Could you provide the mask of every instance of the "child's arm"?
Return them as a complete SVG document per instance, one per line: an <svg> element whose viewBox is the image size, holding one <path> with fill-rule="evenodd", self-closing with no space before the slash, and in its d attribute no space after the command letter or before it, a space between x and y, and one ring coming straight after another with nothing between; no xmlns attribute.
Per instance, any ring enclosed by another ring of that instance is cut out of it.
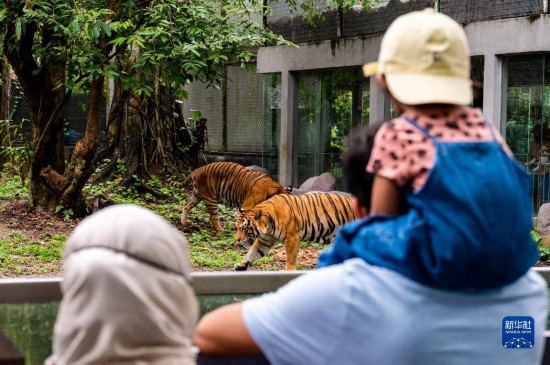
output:
<svg viewBox="0 0 550 365"><path fill-rule="evenodd" d="M383 214L396 215L400 214L400 188L394 181L381 176L376 175L374 179L372 193L370 214Z"/></svg>
<svg viewBox="0 0 550 365"><path fill-rule="evenodd" d="M410 161L403 157L410 153L406 150L408 143L404 144L404 138L399 134L406 133L406 142L416 137L402 131L402 128L396 129L395 119L390 122L385 122L378 131L374 139L374 145L366 168L367 172L375 175L373 180L369 213L371 215L375 214L390 215L399 215L405 207L403 203L403 192L399 182L408 181L410 178Z"/></svg>

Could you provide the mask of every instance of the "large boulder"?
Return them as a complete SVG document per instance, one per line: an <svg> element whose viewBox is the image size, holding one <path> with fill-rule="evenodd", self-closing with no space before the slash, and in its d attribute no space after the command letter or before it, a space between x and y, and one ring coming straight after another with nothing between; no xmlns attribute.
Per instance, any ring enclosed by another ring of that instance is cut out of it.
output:
<svg viewBox="0 0 550 365"><path fill-rule="evenodd" d="M346 192L340 191L334 191L336 190L328 191L315 191L317 190L311 191L305 191L307 190L296 188L298 189L293 189L292 192L293 195L299 195L315 193L326 193L337 194L345 196L354 196L351 194Z"/></svg>
<svg viewBox="0 0 550 365"><path fill-rule="evenodd" d="M537 231L541 236L550 235L550 203L546 203L541 205L538 212L536 221L536 225Z"/></svg>
<svg viewBox="0 0 550 365"><path fill-rule="evenodd" d="M252 166L246 166L245 168L251 171L257 171L262 172L268 175L269 176L271 176L268 171L268 170L259 166L255 165L250 165Z"/></svg>
<svg viewBox="0 0 550 365"><path fill-rule="evenodd" d="M333 175L328 172L326 172L318 176L311 177L304 182L299 188L300 191L304 190L305 192L312 191L318 191L327 192L335 190L336 181Z"/></svg>
<svg viewBox="0 0 550 365"><path fill-rule="evenodd" d="M308 191L303 189L297 188L293 188L292 190L292 194L295 195L300 195L310 192Z"/></svg>

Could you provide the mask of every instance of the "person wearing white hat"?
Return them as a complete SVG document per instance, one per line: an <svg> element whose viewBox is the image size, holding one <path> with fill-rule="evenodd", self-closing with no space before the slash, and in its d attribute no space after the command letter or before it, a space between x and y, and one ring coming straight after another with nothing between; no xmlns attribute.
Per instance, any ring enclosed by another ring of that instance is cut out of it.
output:
<svg viewBox="0 0 550 365"><path fill-rule="evenodd" d="M511 365L540 363L544 349L544 336L548 307L546 282L537 272L528 271L512 282L494 289L444 290L422 283L417 277L369 260L353 250L362 248L351 241L349 246L341 245L337 252L343 260L300 276L276 292L220 308L205 315L198 324L194 340L201 352L220 355L257 353L263 352L271 364L363 364L436 365L488 364ZM476 112L465 107L471 97L468 80L468 54L463 30L448 17L429 11L415 12L397 18L384 36L378 70L381 82L385 76L390 93L395 91L396 106L408 114L408 105L437 104L422 110L441 109L452 117L455 110L466 111L468 121ZM406 254L400 245L404 232L401 217L410 217L422 228L414 232L418 244L430 239L421 220L407 214L389 219L379 216L379 222L371 222L372 234L382 246L378 247L392 259L398 258L391 248L400 254ZM478 130L484 129L489 149L502 151L502 143L494 141L492 129L478 117ZM512 337L515 324L531 328L520 331L521 336ZM428 262L419 262L406 262L409 268L422 267ZM403 133L417 135L418 128L411 125ZM494 219L505 212L490 211L489 218ZM461 214L451 210L448 215L449 221ZM384 147L375 140L374 153ZM456 90L446 92L446 81ZM405 52L397 51L397 47L404 42ZM431 93L430 80L434 80L435 93ZM378 131L377 138L383 130L391 127L386 124ZM349 229L345 234L352 236L358 232ZM498 158L511 160L505 152ZM493 244L494 253L498 255L498 244ZM444 59L448 66L435 64ZM373 200L370 207L381 209ZM430 138L420 132L420 140ZM485 285L489 280L484 275L481 279ZM490 202L493 196L489 194L484 201ZM425 114L419 114L419 124ZM414 83L411 87L401 82ZM394 135L386 135L391 141ZM420 90L415 93L415 84Z"/></svg>
<svg viewBox="0 0 550 365"><path fill-rule="evenodd" d="M185 238L163 218L144 208L133 205L116 205L104 209L83 220L76 228L67 241L64 254L62 291L63 297L54 328L53 343L53 355L46 361L45 365L116 364L193 365L198 351L191 343L199 312L195 294L190 284L190 266Z"/></svg>

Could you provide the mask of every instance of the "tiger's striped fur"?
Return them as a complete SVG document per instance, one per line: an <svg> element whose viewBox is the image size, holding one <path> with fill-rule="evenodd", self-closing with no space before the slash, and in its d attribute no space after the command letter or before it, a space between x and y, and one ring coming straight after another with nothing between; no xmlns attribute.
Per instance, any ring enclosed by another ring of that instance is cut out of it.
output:
<svg viewBox="0 0 550 365"><path fill-rule="evenodd" d="M299 196L291 195L277 195L257 205L251 210L241 210L236 227L237 231L235 238L239 241L246 239L247 234L254 236L255 240L242 262L235 266L235 270L246 270L255 260L266 255L274 244L278 242L284 242L286 257L286 270L295 270L300 241L309 241L328 244L339 227L345 223L355 219L355 214L352 208L352 197L335 193L308 193Z"/></svg>
<svg viewBox="0 0 550 365"><path fill-rule="evenodd" d="M231 162L214 162L196 169L185 179L184 184L190 180L194 183L192 194L182 210L181 223L187 224L189 211L203 200L210 214L210 220L215 230L219 232L223 230L218 219L218 204L223 204L235 208L251 209L259 203L275 195L289 193L292 188L285 188L263 172L249 170L239 164Z"/></svg>

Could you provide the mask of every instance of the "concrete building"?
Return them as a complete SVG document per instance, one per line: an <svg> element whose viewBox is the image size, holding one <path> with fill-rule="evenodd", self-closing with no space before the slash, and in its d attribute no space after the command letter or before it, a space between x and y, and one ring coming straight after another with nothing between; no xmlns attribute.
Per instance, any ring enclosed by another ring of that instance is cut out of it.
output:
<svg viewBox="0 0 550 365"><path fill-rule="evenodd" d="M464 26L470 43L472 58L472 77L477 87L477 96L474 105L482 108L486 116L500 129L520 162L527 163L529 146L533 143L532 129L537 124L547 124L550 120L550 25L547 0L392 0L381 2L375 10L367 11L359 8L344 12L337 9L325 13L325 18L312 27L295 15L290 14L283 3L273 7L273 15L266 19L266 26L296 43L299 47L284 46L260 48L257 61L258 83L253 89L250 82L239 87L255 97L242 98L261 104L254 107L261 112L259 132L253 136L260 142L256 149L262 157L261 161L283 184L297 186L311 176L330 171L339 180L341 154L350 131L354 127L389 118L392 112L388 98L375 83L361 76L360 68L364 63L376 60L382 35L390 23L398 16L411 11L430 7L452 17ZM537 205L548 199L548 179L536 177L534 198ZM200 104L191 91L190 104Z"/></svg>

